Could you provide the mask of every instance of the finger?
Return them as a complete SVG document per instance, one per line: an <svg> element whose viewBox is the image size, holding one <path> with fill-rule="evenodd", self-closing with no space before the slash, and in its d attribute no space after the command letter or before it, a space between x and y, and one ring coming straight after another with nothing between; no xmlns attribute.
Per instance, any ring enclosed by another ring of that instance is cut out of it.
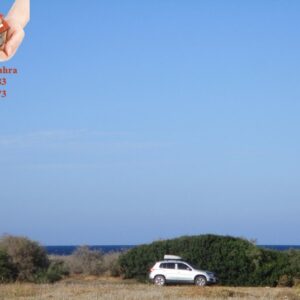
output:
<svg viewBox="0 0 300 300"><path fill-rule="evenodd" d="M5 52L1 50L0 51L0 62L2 62L8 60L9 58Z"/></svg>
<svg viewBox="0 0 300 300"><path fill-rule="evenodd" d="M7 55L9 57L15 53L22 41L25 35L23 30L17 30L16 32L15 30L9 38L7 42L5 47L5 51Z"/></svg>

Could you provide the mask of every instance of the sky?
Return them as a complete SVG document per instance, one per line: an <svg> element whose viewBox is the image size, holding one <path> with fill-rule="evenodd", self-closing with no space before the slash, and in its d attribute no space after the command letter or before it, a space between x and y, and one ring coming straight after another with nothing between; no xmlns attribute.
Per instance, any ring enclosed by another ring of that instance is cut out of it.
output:
<svg viewBox="0 0 300 300"><path fill-rule="evenodd" d="M258 244L299 244L300 179L300 117L300 73L299 1L268 0L238 1L157 0L145 1L132 0L46 1L31 0L31 22L26 28L26 37L16 56L10 61L0 65L18 68L18 76L8 75L8 97L0 102L0 233L26 236L45 245L114 244L139 244L161 239L210 233L256 239ZM1 11L6 13L13 1L1 1Z"/></svg>

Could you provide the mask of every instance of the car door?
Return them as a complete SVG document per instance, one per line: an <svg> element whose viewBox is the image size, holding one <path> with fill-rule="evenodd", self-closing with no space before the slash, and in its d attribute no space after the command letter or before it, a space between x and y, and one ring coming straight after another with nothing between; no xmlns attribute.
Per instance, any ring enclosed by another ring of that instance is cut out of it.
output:
<svg viewBox="0 0 300 300"><path fill-rule="evenodd" d="M177 276L178 280L183 281L193 281L193 275L192 268L186 264L181 262L176 264L177 266Z"/></svg>
<svg viewBox="0 0 300 300"><path fill-rule="evenodd" d="M175 263L169 262L165 263L162 263L160 266L161 269L163 270L162 273L168 281L172 281L176 280L177 274L176 266Z"/></svg>

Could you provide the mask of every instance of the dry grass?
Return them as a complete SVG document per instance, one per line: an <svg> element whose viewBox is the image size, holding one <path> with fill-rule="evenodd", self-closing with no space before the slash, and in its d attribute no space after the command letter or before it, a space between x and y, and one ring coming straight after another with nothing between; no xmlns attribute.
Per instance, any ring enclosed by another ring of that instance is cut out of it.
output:
<svg viewBox="0 0 300 300"><path fill-rule="evenodd" d="M143 284L130 281L106 277L72 277L58 283L51 285L15 284L0 285L0 300L40 300L44 299L63 300L71 299L74 300L119 300L139 300L178 299L182 300L195 299L263 299L300 300L300 289L294 288L245 288L221 287L215 286L202 288L193 286L178 286L156 287L150 284Z"/></svg>

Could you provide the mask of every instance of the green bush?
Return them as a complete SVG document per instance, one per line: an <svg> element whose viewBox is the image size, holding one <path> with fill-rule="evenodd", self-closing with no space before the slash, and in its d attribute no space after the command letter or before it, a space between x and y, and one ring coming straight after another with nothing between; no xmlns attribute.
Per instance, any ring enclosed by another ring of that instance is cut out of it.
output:
<svg viewBox="0 0 300 300"><path fill-rule="evenodd" d="M13 265L10 260L9 255L8 257L7 253L2 250L0 250L0 283L5 283L10 282L15 280L16 276L16 271Z"/></svg>
<svg viewBox="0 0 300 300"><path fill-rule="evenodd" d="M49 265L49 261L46 253L43 247L42 247L36 242L30 240L24 237L5 236L0 239L0 249L5 252L8 256L10 261L14 268L16 273L16 279L19 281L35 281L36 274L43 272L47 270Z"/></svg>
<svg viewBox="0 0 300 300"><path fill-rule="evenodd" d="M217 275L221 284L227 285L252 286L256 285L261 286L265 285L272 286L276 286L283 275L292 276L290 268L290 259L287 253L283 252L268 250L259 248L249 241L242 239L228 236L206 235L200 236L187 236L174 239L154 242L148 245L142 245L134 248L122 255L119 260L121 271L125 278L135 278L137 279L146 278L150 269L156 261L162 260L165 254L175 254L204 270L214 271Z"/></svg>
<svg viewBox="0 0 300 300"><path fill-rule="evenodd" d="M50 264L47 269L43 270L42 270L35 275L35 280L34 278L35 283L53 283L60 280L65 276L69 274L65 267L63 262L61 261L51 261Z"/></svg>

